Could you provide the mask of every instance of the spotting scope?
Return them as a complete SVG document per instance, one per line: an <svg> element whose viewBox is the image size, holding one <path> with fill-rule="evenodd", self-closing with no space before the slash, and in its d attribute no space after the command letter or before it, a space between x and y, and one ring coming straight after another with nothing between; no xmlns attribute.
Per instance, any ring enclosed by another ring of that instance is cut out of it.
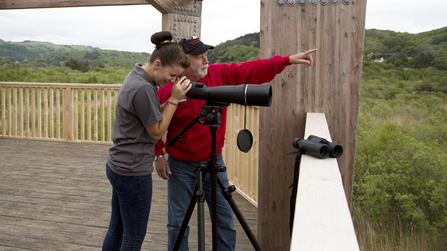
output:
<svg viewBox="0 0 447 251"><path fill-rule="evenodd" d="M272 96L272 89L270 85L244 84L232 86L233 85L224 86L208 87L202 83L196 82L191 82L192 87L186 95L189 98L206 100L211 102L224 103L234 103L242 105L255 106L271 106Z"/></svg>

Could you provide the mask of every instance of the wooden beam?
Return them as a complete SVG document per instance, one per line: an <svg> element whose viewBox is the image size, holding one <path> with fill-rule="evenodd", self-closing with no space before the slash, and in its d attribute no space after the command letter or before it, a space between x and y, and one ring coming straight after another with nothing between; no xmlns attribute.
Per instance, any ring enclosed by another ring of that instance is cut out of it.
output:
<svg viewBox="0 0 447 251"><path fill-rule="evenodd" d="M289 221L291 189L289 187L293 181L294 157L285 154L296 151L292 146L293 138L303 138L306 112L325 113L333 141L344 146L343 156L337 159L341 173L347 201L351 204L358 117L358 111L363 54L366 7L366 1L326 1L326 6L321 1L314 1L314 5L307 0L303 6L298 1L291 7L286 0L282 6L277 0L261 0L261 58L267 58L277 55L290 55L317 47L319 51L313 54L315 61L313 67L307 68L301 65L288 67L272 81L273 94L272 107L260 109L259 179L258 222L258 239L263 250L288 250L290 244Z"/></svg>
<svg viewBox="0 0 447 251"><path fill-rule="evenodd" d="M0 9L22 9L45 8L70 7L78 7L101 6L129 5L141 5L148 4L148 1L144 0L98 0L94 1L90 0L0 0Z"/></svg>
<svg viewBox="0 0 447 251"><path fill-rule="evenodd" d="M162 13L172 13L177 12L183 15L196 16L200 16L201 10L201 4L202 0L95 0L97 1L89 0L0 0L0 9L21 9L44 8L71 7L105 6L128 5L140 5L149 4L153 5L156 9Z"/></svg>
<svg viewBox="0 0 447 251"><path fill-rule="evenodd" d="M202 0L147 0L147 2L154 6L158 11L164 14L169 13L176 13L180 15L189 16L194 16L199 17L201 16L202 6Z"/></svg>
<svg viewBox="0 0 447 251"><path fill-rule="evenodd" d="M179 40L184 37L191 36L196 36L201 37L201 17L187 16L179 14L171 13L166 13L162 15L162 30L172 31L176 40Z"/></svg>
<svg viewBox="0 0 447 251"><path fill-rule="evenodd" d="M173 32L175 40L179 40L184 37L191 36L201 36L201 27L202 1L186 0L170 0L166 1L158 0L147 0L152 5L159 11L163 13L162 18L162 30L169 31Z"/></svg>

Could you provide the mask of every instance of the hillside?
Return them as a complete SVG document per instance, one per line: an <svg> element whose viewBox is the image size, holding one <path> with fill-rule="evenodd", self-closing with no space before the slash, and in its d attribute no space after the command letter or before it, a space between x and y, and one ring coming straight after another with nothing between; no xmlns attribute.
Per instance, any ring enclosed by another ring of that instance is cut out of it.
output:
<svg viewBox="0 0 447 251"><path fill-rule="evenodd" d="M384 58L387 63L391 63L396 67L403 66L413 68L423 68L431 66L443 70L447 70L447 27L446 27L435 30L414 34L390 31L386 31L373 29L366 30L365 39L365 59L370 60L377 58Z"/></svg>
<svg viewBox="0 0 447 251"><path fill-rule="evenodd" d="M447 27L415 34L385 30L367 29L365 33L364 60L370 62L376 59L383 60L388 64L387 68L394 67L419 68L434 67L441 70L447 70ZM106 50L89 46L75 45L57 45L47 42L26 41L17 43L0 40L0 65L17 61L24 62L40 67L63 66L71 58L86 62L90 65L132 65L137 62L144 63L148 59L149 53L140 53ZM214 50L209 51L208 56L210 63L233 62L242 62L259 58L260 39L259 32L245 35L225 42L215 46Z"/></svg>
<svg viewBox="0 0 447 251"><path fill-rule="evenodd" d="M397 67L401 66L411 68L419 68L434 67L441 70L447 70L447 27L416 34L405 33L385 30L369 29L365 30L364 60L369 62L378 59L384 59L386 64L392 64L387 67ZM209 59L211 63L230 62L242 62L259 57L259 46L260 42L259 33L252 33L218 45L214 49L209 51Z"/></svg>
<svg viewBox="0 0 447 251"><path fill-rule="evenodd" d="M260 37L259 32L245 35L237 38L233 40L229 40L216 46L213 50L208 50L208 58L210 63L235 62L239 63L251 60L255 60L259 58Z"/></svg>
<svg viewBox="0 0 447 251"><path fill-rule="evenodd" d="M19 62L29 64L40 67L64 66L66 62L73 58L83 62L88 62L89 65L113 65L117 66L128 65L132 65L137 62L142 63L146 62L150 54L146 53L127 52L111 50L105 50L95 47L79 45L58 45L48 42L25 41L23 42L8 42L0 39L0 65L6 63Z"/></svg>

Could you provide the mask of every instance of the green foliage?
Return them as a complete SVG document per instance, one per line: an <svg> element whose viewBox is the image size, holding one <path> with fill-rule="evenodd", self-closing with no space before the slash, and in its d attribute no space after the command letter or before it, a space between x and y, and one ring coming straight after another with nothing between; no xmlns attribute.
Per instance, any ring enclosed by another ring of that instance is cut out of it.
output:
<svg viewBox="0 0 447 251"><path fill-rule="evenodd" d="M131 65L138 63L144 64L147 60L150 54L109 50L103 50L89 46L71 45L57 45L47 42L34 42L28 41L17 43L0 40L0 64L9 63L16 61L22 64L32 65L39 67L65 66L65 64L68 60L73 59L89 62L90 66L97 66L114 65L118 66Z"/></svg>
<svg viewBox="0 0 447 251"><path fill-rule="evenodd" d="M259 58L259 48L253 47L249 47L241 45L237 45L232 47L228 47L225 51L225 52L218 56L214 59L214 63L223 63L234 62L241 63L247 61L255 60Z"/></svg>
<svg viewBox="0 0 447 251"><path fill-rule="evenodd" d="M441 70L447 70L447 27L417 34L403 33L399 32L370 29L366 30L365 35L365 43L364 45L365 59L370 60L377 58L384 58L386 62L390 63L397 67L401 66L421 69L431 66Z"/></svg>
<svg viewBox="0 0 447 251"><path fill-rule="evenodd" d="M68 67L46 67L46 68L29 65L28 66L16 63L11 63L0 66L0 81L11 82L37 82L60 83L90 83L113 84L121 84L129 72L133 69L133 65L123 66L109 66L101 67L97 66L91 67L91 70L87 72L83 72L78 70L73 70Z"/></svg>
<svg viewBox="0 0 447 251"><path fill-rule="evenodd" d="M88 62L89 61L83 61L76 59L72 58L66 62L65 65L67 67L68 67L73 70L78 70L82 72L86 72L90 70L90 66Z"/></svg>
<svg viewBox="0 0 447 251"><path fill-rule="evenodd" d="M417 233L425 237L430 250L443 250L447 243L447 129L447 75L445 61L445 43L442 39L447 30L440 29L431 32L415 35L373 30L367 31L365 47L373 45L377 48L384 48L388 51L396 50L397 54L389 56L385 63L373 63L369 61L378 52L373 52L373 56L365 58L362 78L354 185L354 207L359 207L369 220L385 229L399 227L396 231L409 237Z"/></svg>
<svg viewBox="0 0 447 251"><path fill-rule="evenodd" d="M15 61L14 58L6 56L0 56L0 65L12 63Z"/></svg>
<svg viewBox="0 0 447 251"><path fill-rule="evenodd" d="M238 38L234 40L229 40L216 46L213 50L208 50L208 58L211 63L234 63L232 62L241 63L247 61L255 60L259 58L259 48L260 40L259 33L252 33Z"/></svg>
<svg viewBox="0 0 447 251"><path fill-rule="evenodd" d="M423 69L386 68L381 63L365 63L361 89L354 184L354 205L359 207L375 223L390 227L397 221L403 233L413 230L427 233L432 236L439 236L439 240L446 240L447 224L447 128L447 72L431 67Z"/></svg>

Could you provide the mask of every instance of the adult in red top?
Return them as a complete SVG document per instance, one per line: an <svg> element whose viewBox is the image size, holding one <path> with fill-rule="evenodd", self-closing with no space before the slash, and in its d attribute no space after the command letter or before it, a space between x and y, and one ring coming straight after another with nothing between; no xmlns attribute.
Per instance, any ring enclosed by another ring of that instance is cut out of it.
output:
<svg viewBox="0 0 447 251"><path fill-rule="evenodd" d="M190 201L195 185L197 162L209 160L211 151L211 133L207 125L196 123L170 148L166 144L189 124L200 112L205 104L205 100L187 98L179 104L167 132L167 142L159 140L156 145L156 169L159 176L168 181L168 250L171 250ZM309 54L318 50L315 49L289 56L275 56L269 59L260 59L239 64L235 63L229 64L224 63L208 65L207 50L215 48L202 43L199 39L193 38L181 39L179 44L190 59L191 63L190 67L185 70L184 74L189 80L203 83L208 87L247 84L259 84L270 82L277 74L282 72L286 66L293 64L303 64L308 67L313 65L313 57ZM230 207L221 194L219 186L217 186L218 204L218 217L217 221L218 229L218 248L224 250L235 250L236 234L233 225L233 213ZM224 165L222 158L222 149L224 145L226 125L226 118L227 110L224 106L222 110L222 123L218 128L216 150L218 157L218 164ZM159 90L159 99L162 104L171 96L172 82ZM209 208L211 208L211 185L207 176L204 190ZM218 174L226 186L228 186L228 179L225 171ZM187 231L184 236L180 250L187 250ZM164 157L163 147L169 155L168 163Z"/></svg>

